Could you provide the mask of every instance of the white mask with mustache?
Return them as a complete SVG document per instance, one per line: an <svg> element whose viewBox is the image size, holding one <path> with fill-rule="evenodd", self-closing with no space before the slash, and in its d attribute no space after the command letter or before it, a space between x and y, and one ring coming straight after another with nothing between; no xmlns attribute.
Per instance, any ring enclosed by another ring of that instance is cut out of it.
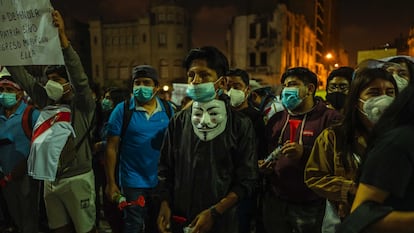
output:
<svg viewBox="0 0 414 233"><path fill-rule="evenodd" d="M215 99L205 103L199 102L194 102L192 106L192 122L194 133L203 141L209 141L213 139L219 135L225 130L227 121L227 113L224 101L219 100Z"/></svg>

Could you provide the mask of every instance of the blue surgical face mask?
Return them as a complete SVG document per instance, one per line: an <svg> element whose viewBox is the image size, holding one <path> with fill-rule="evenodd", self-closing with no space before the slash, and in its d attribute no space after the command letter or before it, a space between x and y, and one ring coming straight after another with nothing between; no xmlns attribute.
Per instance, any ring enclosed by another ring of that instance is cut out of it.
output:
<svg viewBox="0 0 414 233"><path fill-rule="evenodd" d="M104 98L101 103L102 110L105 111L110 111L113 107L113 102L111 100Z"/></svg>
<svg viewBox="0 0 414 233"><path fill-rule="evenodd" d="M9 108L13 106L17 103L16 94L17 93L13 93L4 92L0 93L0 104L6 108Z"/></svg>
<svg viewBox="0 0 414 233"><path fill-rule="evenodd" d="M187 89L186 92L189 97L193 100L199 102L208 102L212 100L216 97L216 91L213 82L205 82L207 83L194 84L190 84Z"/></svg>
<svg viewBox="0 0 414 233"><path fill-rule="evenodd" d="M133 88L133 92L134 96L139 103L145 103L149 101L153 98L154 94L153 91L154 87L148 86L134 86Z"/></svg>
<svg viewBox="0 0 414 233"><path fill-rule="evenodd" d="M293 110L298 106L301 104L302 100L299 95L299 88L297 87L286 87L282 90L281 97L282 103L285 108L289 110Z"/></svg>

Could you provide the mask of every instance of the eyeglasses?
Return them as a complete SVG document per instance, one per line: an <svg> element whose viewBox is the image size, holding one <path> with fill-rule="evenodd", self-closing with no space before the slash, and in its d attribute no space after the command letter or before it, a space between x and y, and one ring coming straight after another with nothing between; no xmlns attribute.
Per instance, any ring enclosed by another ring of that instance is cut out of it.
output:
<svg viewBox="0 0 414 233"><path fill-rule="evenodd" d="M349 89L349 85L347 84L329 84L328 86L328 90L332 92L338 91L343 92L348 90Z"/></svg>

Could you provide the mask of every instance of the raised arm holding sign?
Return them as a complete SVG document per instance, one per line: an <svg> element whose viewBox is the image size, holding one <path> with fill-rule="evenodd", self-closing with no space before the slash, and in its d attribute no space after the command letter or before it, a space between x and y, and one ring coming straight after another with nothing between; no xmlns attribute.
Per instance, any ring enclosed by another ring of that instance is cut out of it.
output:
<svg viewBox="0 0 414 233"><path fill-rule="evenodd" d="M64 64L63 57L60 47L60 42L57 29L53 26L51 13L53 10L49 0L2 0L0 3L0 64L5 65L39 65Z"/></svg>
<svg viewBox="0 0 414 233"><path fill-rule="evenodd" d="M29 175L36 179L44 180L44 198L49 226L55 232L96 232L95 223L95 198L94 177L92 169L92 153L89 138L93 123L95 108L95 104L88 80L78 55L71 45L66 35L63 18L58 11L54 11L50 13L52 19L48 22L58 33L59 45L53 49L62 52L64 57L64 66L53 63L46 68L45 74L48 81L44 86L33 78L22 65L16 66L6 66L11 74L32 99L34 103L42 109L38 120L34 128L36 131L51 116L61 117L58 112L66 112L70 116L52 124L47 124L39 136L33 139L27 165ZM49 155L53 155L58 158L58 162L52 159Z"/></svg>

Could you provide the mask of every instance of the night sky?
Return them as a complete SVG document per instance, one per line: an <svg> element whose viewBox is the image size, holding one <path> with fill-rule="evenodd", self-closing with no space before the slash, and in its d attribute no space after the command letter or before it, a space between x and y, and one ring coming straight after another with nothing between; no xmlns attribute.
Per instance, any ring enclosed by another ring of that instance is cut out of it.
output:
<svg viewBox="0 0 414 233"><path fill-rule="evenodd" d="M398 0L339 0L341 5L340 22L341 39L343 46L349 52L351 65L356 62L356 50L363 50L383 45L388 42L391 42L401 34L407 36L411 26L414 25L414 1ZM207 1L195 0L187 0L189 10L194 20L193 25L193 45L196 47L206 45L214 45L224 50L225 33L232 18L236 13L270 9L276 0L211 0ZM69 14L78 19L85 22L89 19L98 18L100 15L104 21L117 21L134 20L139 15L146 12L149 0L73 0L69 1L57 0L52 0L53 6L65 15Z"/></svg>

